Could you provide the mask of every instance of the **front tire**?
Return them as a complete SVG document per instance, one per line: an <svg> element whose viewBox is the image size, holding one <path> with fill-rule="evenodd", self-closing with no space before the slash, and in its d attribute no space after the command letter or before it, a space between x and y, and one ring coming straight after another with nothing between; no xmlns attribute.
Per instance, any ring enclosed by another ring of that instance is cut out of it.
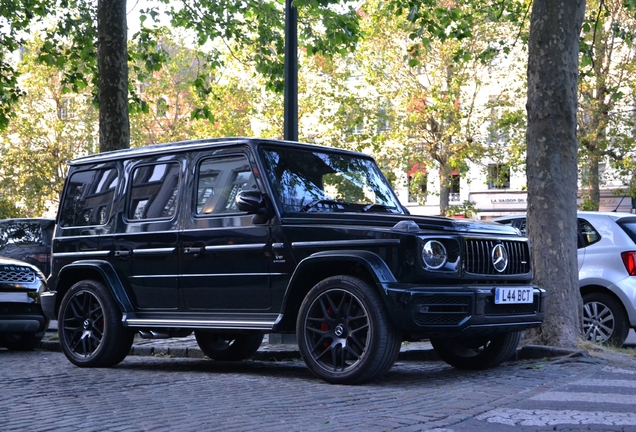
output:
<svg viewBox="0 0 636 432"><path fill-rule="evenodd" d="M334 276L321 281L310 290L302 303L297 320L297 336L300 352L307 366L315 375L329 383L342 384L357 384L377 379L389 370L397 358L401 343L400 335L394 328L379 293L370 285L359 279L347 276Z"/></svg>
<svg viewBox="0 0 636 432"><path fill-rule="evenodd" d="M264 335L261 333L255 333L220 334L205 332L206 331L195 330L195 336L197 343L204 354L211 359L221 361L238 361L252 357L257 351L263 341Z"/></svg>
<svg viewBox="0 0 636 432"><path fill-rule="evenodd" d="M628 318L621 304L613 298L608 295L601 293L592 293L583 296L584 309L583 310L583 330L585 339L593 343L614 345L619 347L623 345L628 336L630 327L628 322Z"/></svg>
<svg viewBox="0 0 636 432"><path fill-rule="evenodd" d="M467 370L480 370L494 367L511 358L515 352L521 337L521 332L508 332L486 337L477 337L466 339L460 339L450 338L446 339L434 338L430 340L436 354L444 361L455 368Z"/></svg>
<svg viewBox="0 0 636 432"><path fill-rule="evenodd" d="M120 363L130 351L132 345L135 332L123 326L121 310L110 292L102 283L92 280L85 280L74 284L62 299L58 316L58 332L62 349L67 358L74 364L81 367L109 367Z"/></svg>

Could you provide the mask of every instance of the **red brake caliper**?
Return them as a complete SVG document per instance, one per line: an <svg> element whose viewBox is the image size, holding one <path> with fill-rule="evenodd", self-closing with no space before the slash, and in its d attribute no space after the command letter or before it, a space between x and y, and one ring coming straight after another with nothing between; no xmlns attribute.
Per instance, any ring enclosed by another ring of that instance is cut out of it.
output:
<svg viewBox="0 0 636 432"><path fill-rule="evenodd" d="M325 322L321 323L321 330L325 332L326 332L330 329L329 325ZM327 309L327 314L329 317L333 316L333 310L330 308ZM331 343L325 340L323 343L324 348L328 348L330 344Z"/></svg>

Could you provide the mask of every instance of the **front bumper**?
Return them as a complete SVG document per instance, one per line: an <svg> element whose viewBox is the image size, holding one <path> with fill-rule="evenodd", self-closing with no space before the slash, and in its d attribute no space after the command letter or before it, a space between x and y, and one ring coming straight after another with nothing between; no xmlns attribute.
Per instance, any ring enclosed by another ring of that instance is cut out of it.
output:
<svg viewBox="0 0 636 432"><path fill-rule="evenodd" d="M39 304L31 303L0 303L0 333L28 333L43 334L48 326L49 320L45 317Z"/></svg>
<svg viewBox="0 0 636 432"><path fill-rule="evenodd" d="M545 309L546 291L535 286L530 286L533 290L533 303L495 305L494 294L497 286L425 287L403 284L383 284L382 288L386 295L387 307L394 323L405 336L414 340L433 337L466 336L473 336L523 330L541 325L545 317ZM515 288L506 284L505 288ZM528 285L518 286L528 288Z"/></svg>

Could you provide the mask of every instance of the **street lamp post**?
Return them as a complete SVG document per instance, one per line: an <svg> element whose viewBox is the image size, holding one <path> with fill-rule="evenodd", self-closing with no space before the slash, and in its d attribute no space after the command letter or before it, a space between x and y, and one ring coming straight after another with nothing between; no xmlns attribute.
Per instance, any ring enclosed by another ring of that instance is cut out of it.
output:
<svg viewBox="0 0 636 432"><path fill-rule="evenodd" d="M286 0L285 5L285 53L284 76L284 140L298 141L298 78L297 73L298 67L297 48L298 44L297 35L297 8L292 5L292 0Z"/></svg>

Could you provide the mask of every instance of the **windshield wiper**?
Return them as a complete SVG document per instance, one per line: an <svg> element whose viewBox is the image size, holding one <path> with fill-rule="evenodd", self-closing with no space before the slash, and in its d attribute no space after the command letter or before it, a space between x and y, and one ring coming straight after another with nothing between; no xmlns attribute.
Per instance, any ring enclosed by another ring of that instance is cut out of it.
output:
<svg viewBox="0 0 636 432"><path fill-rule="evenodd" d="M299 210L302 212L306 212L315 207L322 204L333 206L342 206L346 204L345 202L337 200L329 199L317 199L313 201L312 201L305 205Z"/></svg>
<svg viewBox="0 0 636 432"><path fill-rule="evenodd" d="M364 212L375 211L379 210L387 212L390 212L396 208L393 206L386 206L381 204L373 203L365 206L362 210Z"/></svg>

